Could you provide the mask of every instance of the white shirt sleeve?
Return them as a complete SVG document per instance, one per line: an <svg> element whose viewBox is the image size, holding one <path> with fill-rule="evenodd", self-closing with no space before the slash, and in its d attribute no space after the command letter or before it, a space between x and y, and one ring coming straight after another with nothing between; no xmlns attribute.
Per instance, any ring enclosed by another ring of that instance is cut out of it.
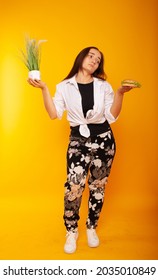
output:
<svg viewBox="0 0 158 280"><path fill-rule="evenodd" d="M54 96L53 99L54 104L56 108L57 114L57 116L60 120L62 117L63 113L65 110L65 104L62 93L61 92L59 89L58 84L56 87L56 91Z"/></svg>
<svg viewBox="0 0 158 280"><path fill-rule="evenodd" d="M112 123L116 121L118 119L116 118L111 114L110 110L113 103L114 97L114 93L112 88L110 84L108 82L105 90L105 116L109 123Z"/></svg>

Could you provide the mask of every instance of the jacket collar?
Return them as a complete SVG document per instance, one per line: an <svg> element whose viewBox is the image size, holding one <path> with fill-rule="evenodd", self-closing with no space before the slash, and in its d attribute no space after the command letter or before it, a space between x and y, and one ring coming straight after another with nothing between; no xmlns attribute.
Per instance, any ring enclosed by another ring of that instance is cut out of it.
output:
<svg viewBox="0 0 158 280"><path fill-rule="evenodd" d="M67 79L66 83L69 83L75 85L77 88L77 83L75 77L77 75L75 75L69 79ZM99 79L100 78L93 77L94 82L101 82L102 84L103 80Z"/></svg>
<svg viewBox="0 0 158 280"><path fill-rule="evenodd" d="M75 77L77 75L75 75L69 79L67 79L66 83L68 83L72 84L76 86L77 84Z"/></svg>

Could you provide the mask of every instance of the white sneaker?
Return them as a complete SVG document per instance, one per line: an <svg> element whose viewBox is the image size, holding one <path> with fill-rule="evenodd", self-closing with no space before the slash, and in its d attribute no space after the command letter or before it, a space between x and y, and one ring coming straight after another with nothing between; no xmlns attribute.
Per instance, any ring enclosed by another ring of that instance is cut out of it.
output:
<svg viewBox="0 0 158 280"><path fill-rule="evenodd" d="M76 250L76 241L78 237L78 231L74 232L70 231L68 231L66 235L66 242L64 246L64 249L65 253L74 253Z"/></svg>
<svg viewBox="0 0 158 280"><path fill-rule="evenodd" d="M90 247L98 247L99 245L99 238L98 237L95 229L87 229L87 233L88 245Z"/></svg>

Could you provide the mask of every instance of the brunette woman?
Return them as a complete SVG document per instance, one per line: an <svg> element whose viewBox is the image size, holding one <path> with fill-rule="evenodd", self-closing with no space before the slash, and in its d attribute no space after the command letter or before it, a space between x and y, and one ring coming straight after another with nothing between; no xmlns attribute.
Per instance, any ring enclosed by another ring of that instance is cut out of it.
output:
<svg viewBox="0 0 158 280"><path fill-rule="evenodd" d="M104 71L104 58L102 53L97 47L87 47L80 52L76 58L73 66L67 77L57 85L55 94L52 99L47 86L43 81L29 79L28 82L33 86L42 90L43 98L45 107L51 119L61 119L64 111L67 110L67 119L70 124L70 139L67 152L67 179L65 183L64 208L64 221L67 233L66 236L66 242L63 249L67 253L73 253L76 249L76 241L78 237L78 227L79 213L83 192L87 178L89 189L88 212L86 222L86 229L88 245L91 247L95 247L99 246L99 239L96 230L104 199L105 188L115 155L116 146L114 136L110 126L111 122L115 122L121 110L124 93L130 90L133 87L119 87L115 94L111 86L106 80L106 75Z"/></svg>

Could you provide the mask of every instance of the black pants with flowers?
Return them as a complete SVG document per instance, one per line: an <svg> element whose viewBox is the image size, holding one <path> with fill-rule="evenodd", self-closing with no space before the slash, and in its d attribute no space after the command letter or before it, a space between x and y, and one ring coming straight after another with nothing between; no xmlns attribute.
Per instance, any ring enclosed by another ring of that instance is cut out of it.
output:
<svg viewBox="0 0 158 280"><path fill-rule="evenodd" d="M113 134L110 128L107 132L100 134L100 135L87 138L81 137L76 137L70 136L70 141L67 152L67 181L65 184L64 207L64 220L67 231L75 231L78 226L80 204L81 205L82 194L85 188L85 184L88 177L89 194L88 211L88 215L86 223L87 228L96 228L98 223L99 216L103 205L105 188L115 154L115 142Z"/></svg>

